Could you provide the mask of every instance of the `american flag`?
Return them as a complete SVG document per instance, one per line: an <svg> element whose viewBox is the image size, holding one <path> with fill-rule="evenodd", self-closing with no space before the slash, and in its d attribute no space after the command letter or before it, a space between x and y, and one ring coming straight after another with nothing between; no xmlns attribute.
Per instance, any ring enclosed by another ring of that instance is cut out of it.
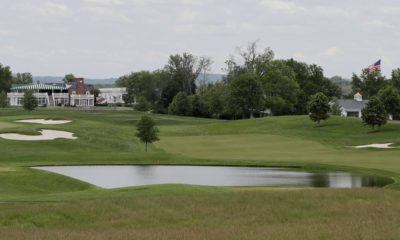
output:
<svg viewBox="0 0 400 240"><path fill-rule="evenodd" d="M380 71L381 69L381 60L379 59L378 61L373 64L368 66L368 69L370 73L372 73L376 71Z"/></svg>

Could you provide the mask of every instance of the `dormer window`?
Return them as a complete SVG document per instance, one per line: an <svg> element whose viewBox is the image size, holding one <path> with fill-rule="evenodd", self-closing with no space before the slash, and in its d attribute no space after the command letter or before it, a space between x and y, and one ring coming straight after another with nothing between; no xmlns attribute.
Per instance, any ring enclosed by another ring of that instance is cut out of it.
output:
<svg viewBox="0 0 400 240"><path fill-rule="evenodd" d="M86 95L90 95L90 91L86 91Z"/></svg>

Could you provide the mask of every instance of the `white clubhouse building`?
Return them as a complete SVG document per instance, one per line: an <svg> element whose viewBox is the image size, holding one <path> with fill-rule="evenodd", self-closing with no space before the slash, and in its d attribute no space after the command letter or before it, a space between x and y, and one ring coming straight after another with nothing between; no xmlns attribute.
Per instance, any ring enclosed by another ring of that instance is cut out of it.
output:
<svg viewBox="0 0 400 240"><path fill-rule="evenodd" d="M11 91L7 94L8 102L10 106L22 106L22 100L24 96L24 92L30 90L36 98L39 106L44 106L48 107L57 106L77 106L81 107L86 106L94 106L93 86L84 84L84 78L75 78L71 84L58 83L50 84L44 84L40 83L36 84L16 84L11 87Z"/></svg>
<svg viewBox="0 0 400 240"><path fill-rule="evenodd" d="M125 103L123 97L127 92L125 86L124 88L99 88L99 95L97 99L97 103L102 104L116 104L120 103L121 104Z"/></svg>

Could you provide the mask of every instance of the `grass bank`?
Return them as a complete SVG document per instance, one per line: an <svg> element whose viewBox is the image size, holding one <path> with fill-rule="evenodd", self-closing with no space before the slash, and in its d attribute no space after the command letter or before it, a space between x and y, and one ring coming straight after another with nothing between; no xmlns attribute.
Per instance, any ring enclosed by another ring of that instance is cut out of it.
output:
<svg viewBox="0 0 400 240"><path fill-rule="evenodd" d="M0 239L176 239L395 239L399 236L400 206L398 202L400 186L398 182L387 189L351 189L263 188L237 188L186 186L179 185L149 186L109 190L101 189L86 183L55 174L29 169L28 166L86 164L174 164L197 165L283 166L354 171L391 177L398 181L400 176L399 149L382 150L378 149L353 149L346 146L391 142L400 146L400 124L392 122L382 127L380 132L373 133L357 119L333 117L324 123L324 127L316 128L307 116L298 116L232 121L224 121L162 115L153 115L160 130L160 141L150 146L149 153L144 153L144 145L134 137L136 123L142 114L131 111L105 111L83 112L63 110L40 110L27 112L17 109L7 109L0 112L0 132L14 132L36 134L41 129L51 129L73 132L79 139L36 142L23 142L0 139ZM46 125L19 123L14 121L31 118L64 119L74 121L64 125Z"/></svg>

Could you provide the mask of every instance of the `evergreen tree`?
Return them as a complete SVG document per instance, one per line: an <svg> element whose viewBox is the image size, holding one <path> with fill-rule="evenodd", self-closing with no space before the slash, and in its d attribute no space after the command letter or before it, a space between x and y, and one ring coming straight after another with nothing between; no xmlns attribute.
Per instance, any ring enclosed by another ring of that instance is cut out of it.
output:
<svg viewBox="0 0 400 240"><path fill-rule="evenodd" d="M154 120L150 117L146 115L143 115L140 120L137 124L137 133L135 134L141 141L145 143L145 150L147 153L147 147L148 143L151 143L159 140L158 134L158 130L155 126L155 124Z"/></svg>
<svg viewBox="0 0 400 240"><path fill-rule="evenodd" d="M323 93L319 92L314 95L311 96L310 101L308 105L309 113L309 115L312 121L317 122L318 126L320 126L320 121L323 120L327 119L329 116L330 107L329 104L329 99Z"/></svg>
<svg viewBox="0 0 400 240"><path fill-rule="evenodd" d="M1 91L0 94L0 108L3 108L7 107L8 104L7 99L7 93L6 95L5 91Z"/></svg>
<svg viewBox="0 0 400 240"><path fill-rule="evenodd" d="M375 126L380 126L386 124L387 120L386 115L387 117L387 111L386 113L385 108L381 101L376 97L372 97L369 101L364 109L362 109L362 119L365 125L370 125L374 130Z"/></svg>
<svg viewBox="0 0 400 240"><path fill-rule="evenodd" d="M27 91L25 91L24 96L22 99L22 104L24 109L28 111L31 111L35 109L38 105L37 100L33 94L33 92L29 90Z"/></svg>

